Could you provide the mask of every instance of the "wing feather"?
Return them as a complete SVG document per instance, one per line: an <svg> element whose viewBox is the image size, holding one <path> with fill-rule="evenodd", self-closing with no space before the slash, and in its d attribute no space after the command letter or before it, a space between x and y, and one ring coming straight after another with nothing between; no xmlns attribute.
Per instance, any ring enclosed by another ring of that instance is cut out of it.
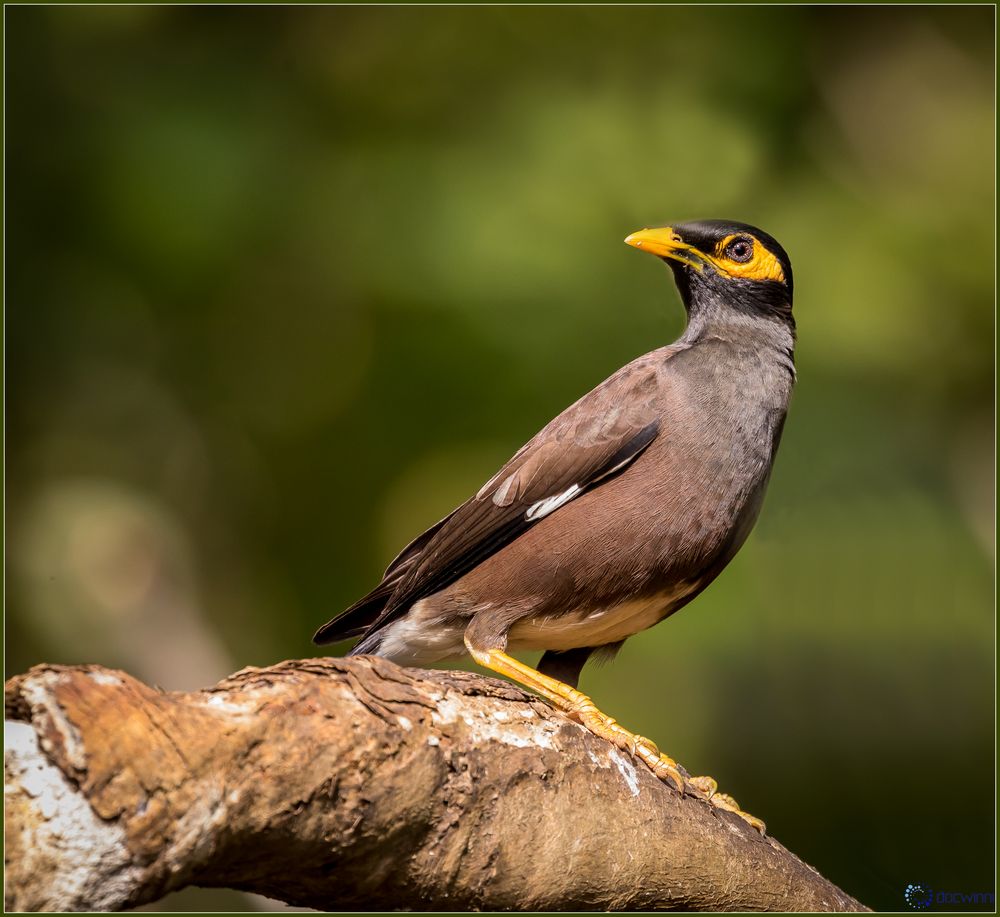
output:
<svg viewBox="0 0 1000 917"><path fill-rule="evenodd" d="M473 497L408 545L389 567L383 580L369 596L378 597L377 616L372 617L373 606L366 597L318 631L326 643L343 637L349 627L354 634L363 620L367 638L406 612L415 602L447 587L530 528L590 488L627 468L660 434L658 404L659 374L665 360L676 348L662 348L628 365L561 413L524 446ZM361 612L350 620L354 608ZM364 651L364 640L355 650Z"/></svg>

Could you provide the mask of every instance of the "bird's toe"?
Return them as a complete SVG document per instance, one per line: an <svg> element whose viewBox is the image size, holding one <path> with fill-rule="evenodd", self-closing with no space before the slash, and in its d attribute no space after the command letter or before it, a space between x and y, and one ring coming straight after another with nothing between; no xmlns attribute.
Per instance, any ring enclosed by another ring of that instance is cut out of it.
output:
<svg viewBox="0 0 1000 917"><path fill-rule="evenodd" d="M763 835L766 834L766 825L762 820L742 810L734 798L728 794L716 792L710 799L711 804L716 807L734 813L745 821Z"/></svg>
<svg viewBox="0 0 1000 917"><path fill-rule="evenodd" d="M711 776L697 776L689 779L688 786L692 790L710 800L718 791L718 783Z"/></svg>

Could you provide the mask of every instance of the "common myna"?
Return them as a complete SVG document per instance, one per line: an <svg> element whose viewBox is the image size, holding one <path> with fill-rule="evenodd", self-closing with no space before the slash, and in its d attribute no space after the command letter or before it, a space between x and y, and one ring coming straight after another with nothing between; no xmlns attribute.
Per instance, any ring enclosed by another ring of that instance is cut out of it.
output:
<svg viewBox="0 0 1000 917"><path fill-rule="evenodd" d="M575 688L584 663L594 652L614 654L627 638L667 618L707 587L739 550L758 516L778 445L795 376L792 268L786 253L772 236L743 223L712 220L639 231L625 238L628 244L662 258L672 269L689 321L677 342L651 352L626 365L551 421L472 497L404 548L374 590L318 630L313 640L321 644L363 636L350 653L383 656L400 663L422 665L470 653L478 663L533 690L597 734L639 756L657 775L739 814L763 830L707 777L691 778L649 740L626 731ZM544 650L537 671L509 656L507 649Z"/></svg>

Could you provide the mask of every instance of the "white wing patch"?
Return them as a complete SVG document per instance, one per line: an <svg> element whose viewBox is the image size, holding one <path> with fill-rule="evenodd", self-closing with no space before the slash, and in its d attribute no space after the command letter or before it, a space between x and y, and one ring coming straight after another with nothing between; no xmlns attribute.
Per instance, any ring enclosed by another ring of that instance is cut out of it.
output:
<svg viewBox="0 0 1000 917"><path fill-rule="evenodd" d="M581 489L578 484L574 484L565 491L559 494L534 503L526 512L525 519L532 521L538 520L550 514L573 498Z"/></svg>
<svg viewBox="0 0 1000 917"><path fill-rule="evenodd" d="M503 482L493 495L492 501L496 506L503 507L512 503L514 499L514 494L510 492L517 487L518 475L515 471Z"/></svg>

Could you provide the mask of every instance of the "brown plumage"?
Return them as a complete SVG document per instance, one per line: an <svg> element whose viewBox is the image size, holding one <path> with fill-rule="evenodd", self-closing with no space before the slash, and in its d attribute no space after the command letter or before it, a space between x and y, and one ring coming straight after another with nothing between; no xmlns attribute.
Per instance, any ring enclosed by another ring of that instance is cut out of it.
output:
<svg viewBox="0 0 1000 917"><path fill-rule="evenodd" d="M690 319L680 341L635 359L559 415L522 448L477 494L409 545L389 567L377 589L317 631L316 642L329 642L365 633L352 652L385 655L404 663L425 664L465 653L465 629L499 647L552 650L541 669L558 666L572 684L588 653L566 651L613 647L680 608L712 581L739 548L756 519L781 429L793 379L790 265L784 252L768 235L740 224L701 223L673 228L692 247L742 232L757 238L784 263L787 282L743 280L672 261Z"/></svg>
<svg viewBox="0 0 1000 917"><path fill-rule="evenodd" d="M595 649L614 653L626 638L659 622L689 602L717 576L744 542L758 515L777 448L794 379L791 263L773 237L745 224L709 221L638 232L625 241L662 257L671 266L690 320L680 340L630 362L550 422L469 500L406 547L371 593L321 628L314 637L320 644L363 634L351 653L382 655L402 663L426 664L469 652L484 665L536 690L599 734L639 755L656 772L682 786L694 785L720 807L738 810L732 799L716 792L710 777L689 780L647 740L629 734L573 688L583 665ZM537 671L506 654L507 648L546 650ZM763 823L739 812L759 828Z"/></svg>

